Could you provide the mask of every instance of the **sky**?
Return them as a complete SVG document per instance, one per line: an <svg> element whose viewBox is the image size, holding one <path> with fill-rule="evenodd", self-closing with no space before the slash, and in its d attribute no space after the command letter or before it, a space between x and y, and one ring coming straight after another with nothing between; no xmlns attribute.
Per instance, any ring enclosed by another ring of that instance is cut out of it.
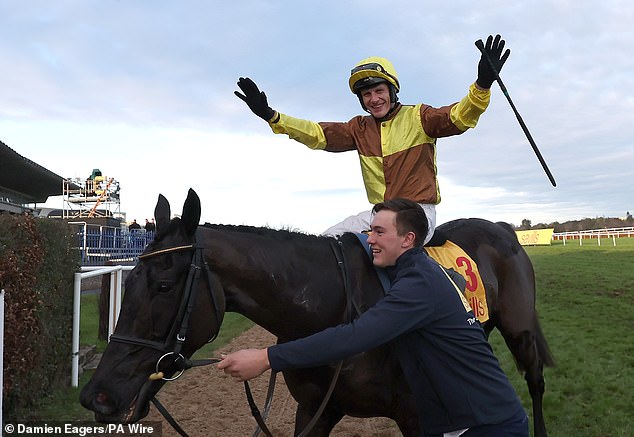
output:
<svg viewBox="0 0 634 437"><path fill-rule="evenodd" d="M346 84L352 67L367 56L382 56L393 62L401 83L400 102L407 104L425 103L437 107L460 101L476 78L479 53L473 42L499 32L512 52L500 76L558 184L553 188L497 83L492 86L491 103L476 128L461 135L437 140L437 162L442 201L437 208L437 224L464 217L477 217L519 225L526 218L534 224L599 217L623 217L634 210L634 139L629 129L634 121L634 5L630 0L597 2L531 0L472 2L462 0L446 2L351 0L204 1L126 0L38 1L0 2L0 140L23 156L66 178L87 178L95 167L121 184L120 209L130 220L151 218L159 193L170 201L173 214L179 214L189 187L201 197L203 222L266 226L318 233L350 215L369 209L356 153L313 151L283 135L276 135L233 94L239 77L250 76L267 95L270 106L283 113L312 121L346 121L364 112ZM45 206L64 207L62 198L50 198Z"/></svg>

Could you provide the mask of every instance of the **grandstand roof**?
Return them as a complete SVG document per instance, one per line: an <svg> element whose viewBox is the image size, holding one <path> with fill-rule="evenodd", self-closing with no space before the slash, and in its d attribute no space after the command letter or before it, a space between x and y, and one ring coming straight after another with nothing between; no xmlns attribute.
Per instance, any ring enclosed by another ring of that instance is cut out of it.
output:
<svg viewBox="0 0 634 437"><path fill-rule="evenodd" d="M14 192L21 196L28 203L36 203L45 202L49 196L62 195L63 187L63 178L38 164L20 155L1 141L0 142L0 192L4 189Z"/></svg>

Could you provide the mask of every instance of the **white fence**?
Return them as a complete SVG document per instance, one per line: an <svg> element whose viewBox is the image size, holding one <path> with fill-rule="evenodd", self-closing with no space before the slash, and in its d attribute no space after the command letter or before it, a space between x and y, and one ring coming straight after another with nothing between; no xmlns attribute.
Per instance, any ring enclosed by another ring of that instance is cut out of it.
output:
<svg viewBox="0 0 634 437"><path fill-rule="evenodd" d="M72 359L71 382L73 387L78 387L79 369L79 352L80 346L79 339L81 288L81 283L82 279L98 276L106 274L110 274L110 295L108 333L108 339L114 331L121 307L122 289L122 272L132 270L135 266L102 266L82 267L82 273L75 273L74 280L74 300L72 336Z"/></svg>
<svg viewBox="0 0 634 437"><path fill-rule="evenodd" d="M552 239L555 241L563 241L565 246L568 240L579 240L579 245L583 245L584 240L591 241L596 240L597 244L601 245L601 239L611 239L614 246L616 246L617 240L619 238L627 238L634 237L634 227L624 227L620 228L610 228L569 232L553 233Z"/></svg>

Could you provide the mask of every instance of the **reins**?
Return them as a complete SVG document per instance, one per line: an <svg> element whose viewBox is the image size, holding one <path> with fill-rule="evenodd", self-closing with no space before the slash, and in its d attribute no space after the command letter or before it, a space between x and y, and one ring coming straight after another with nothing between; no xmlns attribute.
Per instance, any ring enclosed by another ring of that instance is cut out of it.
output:
<svg viewBox="0 0 634 437"><path fill-rule="evenodd" d="M139 259L143 260L151 257L179 251L194 250L184 290L183 298L169 334L163 343L157 341L123 335L116 334L110 335L110 341L150 348L164 352L157 362L155 368L155 372L149 376L149 380L154 381L158 380L171 381L180 377L186 369L194 367L219 363L220 359L189 360L181 354L182 347L185 341L191 313L193 309L201 271L205 270L211 298L218 321L221 320L217 303L212 288L211 271L203 255L203 248L195 243L155 251L140 255ZM265 433L267 437L273 437L265 422L270 410L276 378L276 372L272 372L265 402L264 415L261 414L253 398L248 382L244 381L245 393L253 416L256 421L257 425L252 437L257 437L261 431ZM329 239L330 246L335 256L343 281L346 300L346 322L352 321L353 315L353 303L346 259L342 241ZM319 407L304 430L296 437L305 437L313 428L321 416L332 395L342 368L343 360L336 366L331 382ZM187 434L155 396L151 400L158 410L179 435L188 437ZM176 375L167 377L160 369L161 362L169 356L175 356L172 366L176 366ZM216 332L208 342L212 341L217 337Z"/></svg>
<svg viewBox="0 0 634 437"><path fill-rule="evenodd" d="M343 280L345 297L346 297L346 322L351 322L353 317L353 303L350 283L345 254L342 241L339 238L336 243L332 238L329 242L334 255ZM248 382L244 381L245 392L252 414L258 425L252 437L257 437L261 429L267 437L273 437L265 422L270 406L273 391L271 385L275 380L275 372L272 372L269 388L265 404L265 413L263 417L254 401ZM321 416L332 395L343 365L343 361L339 361L336 367L328 389L319 407L305 428L297 437L304 437L309 434Z"/></svg>

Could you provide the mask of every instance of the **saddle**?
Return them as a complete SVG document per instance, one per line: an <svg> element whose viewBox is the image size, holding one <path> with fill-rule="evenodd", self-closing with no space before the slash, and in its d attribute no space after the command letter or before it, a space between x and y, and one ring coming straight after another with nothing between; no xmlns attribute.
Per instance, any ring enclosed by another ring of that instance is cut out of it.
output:
<svg viewBox="0 0 634 437"><path fill-rule="evenodd" d="M448 239L444 233L436 230L431 239L424 248L428 255L444 268L450 278L462 292L478 320L483 323L489 319L488 309L486 301L486 292L476 263L463 249ZM390 289L390 282L384 269L374 266L385 293ZM368 234L354 233L370 258L372 258L371 251L367 242Z"/></svg>

